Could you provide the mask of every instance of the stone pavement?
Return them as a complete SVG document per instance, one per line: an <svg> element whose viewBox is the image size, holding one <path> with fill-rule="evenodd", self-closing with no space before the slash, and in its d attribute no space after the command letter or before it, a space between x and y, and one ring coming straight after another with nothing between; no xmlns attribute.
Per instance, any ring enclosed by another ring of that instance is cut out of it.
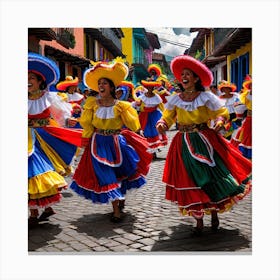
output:
<svg viewBox="0 0 280 280"><path fill-rule="evenodd" d="M129 254L146 253L194 253L210 252L248 254L252 253L252 204L251 194L245 198L229 212L220 215L220 229L215 233L211 231L210 217L205 215L203 236L197 237L191 236L191 231L195 224L194 218L184 217L179 214L177 206L164 199L165 189L161 181L163 168L168 147L164 147L158 154L158 159L153 161L150 172L147 177L147 185L140 189L127 194L123 221L118 224L110 223L110 217L112 210L112 205L96 205L80 197L69 188L62 192L63 197L62 201L53 207L57 214L49 218L49 222L43 222L37 227L28 231L28 248L29 254L44 254L48 253L65 254L129 253ZM175 130L168 131L169 143L176 132Z"/></svg>

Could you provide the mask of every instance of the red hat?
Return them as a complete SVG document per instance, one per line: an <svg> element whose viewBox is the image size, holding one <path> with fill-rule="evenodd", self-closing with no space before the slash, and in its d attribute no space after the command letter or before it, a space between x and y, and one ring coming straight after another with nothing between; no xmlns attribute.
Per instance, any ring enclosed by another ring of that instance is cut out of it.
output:
<svg viewBox="0 0 280 280"><path fill-rule="evenodd" d="M181 77L182 71L187 68L194 72L200 78L202 85L206 87L211 85L212 81L213 81L213 77L212 73L206 65L202 63L198 60L188 55L179 55L172 60L170 66L171 70L174 75L176 79L182 82Z"/></svg>
<svg viewBox="0 0 280 280"><path fill-rule="evenodd" d="M66 76L65 80L60 82L56 85L56 88L61 91L64 91L68 88L66 87L73 86L77 86L79 82L79 80L77 76L75 79L71 76Z"/></svg>

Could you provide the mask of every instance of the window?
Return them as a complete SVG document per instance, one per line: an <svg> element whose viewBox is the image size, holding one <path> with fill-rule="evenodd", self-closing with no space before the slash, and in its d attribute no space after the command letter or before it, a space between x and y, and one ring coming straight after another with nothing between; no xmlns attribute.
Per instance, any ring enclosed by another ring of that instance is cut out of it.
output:
<svg viewBox="0 0 280 280"><path fill-rule="evenodd" d="M249 54L248 52L243 55L235 59L231 62L231 82L235 83L237 87L237 91L240 91L242 87L242 84L246 75L249 74Z"/></svg>

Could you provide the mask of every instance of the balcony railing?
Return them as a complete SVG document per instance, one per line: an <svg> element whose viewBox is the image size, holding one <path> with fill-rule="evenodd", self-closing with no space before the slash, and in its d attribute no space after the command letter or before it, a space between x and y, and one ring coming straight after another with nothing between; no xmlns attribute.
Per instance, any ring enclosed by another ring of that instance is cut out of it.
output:
<svg viewBox="0 0 280 280"><path fill-rule="evenodd" d="M73 33L73 29L71 28L56 28L56 30L57 42L67 49L72 48L72 49L74 48L76 43L74 34Z"/></svg>

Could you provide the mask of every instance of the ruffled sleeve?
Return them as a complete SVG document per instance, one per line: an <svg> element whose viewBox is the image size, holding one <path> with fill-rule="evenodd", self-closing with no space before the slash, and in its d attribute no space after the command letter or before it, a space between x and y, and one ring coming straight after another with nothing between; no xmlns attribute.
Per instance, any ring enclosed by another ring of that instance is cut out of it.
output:
<svg viewBox="0 0 280 280"><path fill-rule="evenodd" d="M80 120L80 124L83 128L83 132L82 137L86 138L90 138L92 135L94 131L94 127L92 123L93 120L94 108L96 105L96 98L94 97L88 97L84 105L82 114Z"/></svg>
<svg viewBox="0 0 280 280"><path fill-rule="evenodd" d="M61 98L56 92L48 92L47 94L47 98L51 104L50 109L51 115L60 126L65 126L65 123L67 119L71 117L72 106L70 104L63 100Z"/></svg>
<svg viewBox="0 0 280 280"><path fill-rule="evenodd" d="M244 91L244 92L240 94L239 98L241 103L245 105L248 108L246 109L252 110L252 95L250 91Z"/></svg>
<svg viewBox="0 0 280 280"><path fill-rule="evenodd" d="M123 101L118 101L118 102L116 105L117 108L116 108L119 112L122 121L126 127L133 131L137 131L141 128L139 120L137 111L133 108L129 102Z"/></svg>

